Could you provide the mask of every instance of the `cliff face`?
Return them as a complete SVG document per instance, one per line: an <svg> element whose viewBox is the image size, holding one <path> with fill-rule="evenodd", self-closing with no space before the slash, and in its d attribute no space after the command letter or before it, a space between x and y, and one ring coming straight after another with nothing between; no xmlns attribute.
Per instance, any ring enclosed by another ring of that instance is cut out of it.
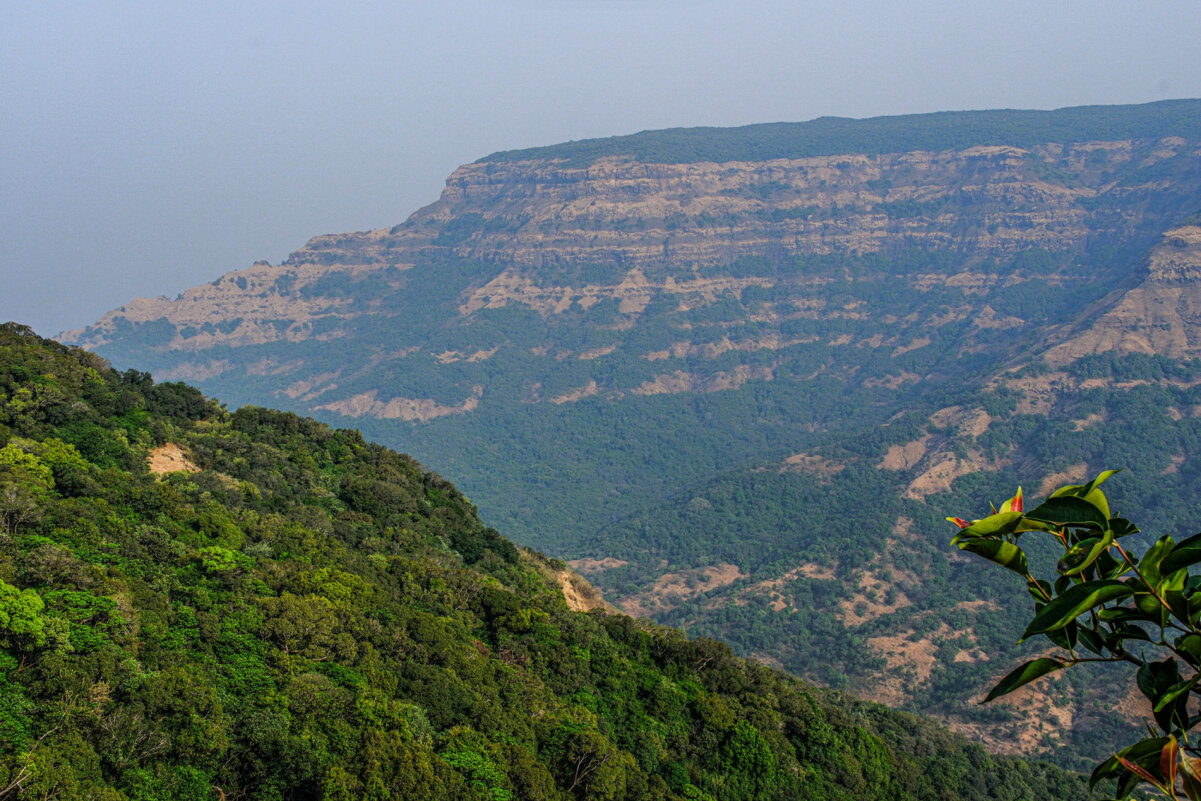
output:
<svg viewBox="0 0 1201 801"><path fill-rule="evenodd" d="M259 403L314 414L413 452L464 487L491 523L523 541L571 558L611 599L691 630L731 638L742 651L828 683L848 682L893 704L921 704L995 746L1025 751L1051 743L1070 750L1077 732L1118 724L1080 689L1065 688L1060 729L1044 731L1018 708L992 718L961 711L1018 656L1019 609L996 602L1002 581L974 574L947 552L941 518L994 498L1123 465L1132 507L1165 525L1191 525L1180 499L1201 492L1201 465L1191 444L1201 433L1199 377L1186 362L1199 348L1201 232L1201 134L1167 117L1141 120L1138 137L1100 137L1110 126L1080 123L1081 138L1030 131L928 149L890 149L883 139L859 153L817 152L746 159L756 147L725 147L738 157L721 161L647 157L688 137L641 140L637 154L586 145L494 157L457 169L439 200L392 229L316 237L280 265L257 264L170 299L138 299L68 337L124 365L194 382L234 404ZM934 116L910 121L898 141L959 142L968 138ZM1110 119L1105 109L1072 118Z"/></svg>
<svg viewBox="0 0 1201 801"><path fill-rule="evenodd" d="M1048 351L1046 358L1053 364L1066 364L1082 356L1111 351L1192 359L1201 354L1201 226L1185 225L1166 232L1149 253L1142 267L1142 281L1135 286L1116 295L1112 307L1081 332Z"/></svg>
<svg viewBox="0 0 1201 801"><path fill-rule="evenodd" d="M1169 136L1161 140L1050 144L1031 149L997 146L931 153L826 156L758 162L647 164L611 156L581 168L546 160L467 164L452 175L440 200L393 229L315 238L280 266L258 265L190 290L173 301L141 298L67 337L90 347L129 343L162 351L192 351L351 336L345 322L364 314L403 314L410 297L388 310L379 294L357 296L347 285L368 283L391 293L404 292L403 272L452 258L482 265L449 315L463 319L481 310L518 304L548 317L613 301L624 325L633 326L653 299L691 308L714 305L723 295L757 287L774 295L760 315L772 320L822 312L830 304L823 287L842 278L858 282L884 278L926 294L935 285L961 288L965 303L921 321L923 328L946 317L985 316L984 327L994 326L988 301L995 289L1028 283L1113 283L1112 276L1098 273L1093 254L1108 246L1143 247L1180 215L1179 201L1195 193L1201 160L1195 143ZM167 367L175 375L201 380L222 371L222 365ZM1014 265L1013 260L1036 251L1037 265ZM858 317L884 317L878 308L858 311ZM147 329L131 337L129 326Z"/></svg>

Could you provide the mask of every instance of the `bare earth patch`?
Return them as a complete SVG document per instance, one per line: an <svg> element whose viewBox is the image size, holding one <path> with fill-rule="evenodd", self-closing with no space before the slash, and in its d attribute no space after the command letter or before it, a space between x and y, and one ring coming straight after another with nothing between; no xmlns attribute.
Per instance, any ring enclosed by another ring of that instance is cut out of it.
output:
<svg viewBox="0 0 1201 801"><path fill-rule="evenodd" d="M1038 376L1019 378L1007 378L1004 383L1010 388L1021 391L1024 395L1017 403L1017 412L1021 414L1034 414L1045 415L1049 413L1064 388L1070 386L1073 380L1067 373L1056 372ZM1085 388L1083 383L1080 388ZM1102 385L1108 382L1102 381Z"/></svg>
<svg viewBox="0 0 1201 801"><path fill-rule="evenodd" d="M632 390L631 394L644 396L661 394L704 393L735 389L752 380L770 381L774 379L774 370L770 367L754 367L747 365L740 365L732 371L717 372L706 378L683 371L676 371L670 374L662 374Z"/></svg>
<svg viewBox="0 0 1201 801"><path fill-rule="evenodd" d="M911 630L902 634L868 638L868 645L884 658L888 667L888 672L863 688L863 697L894 707L901 706L911 695L917 684L928 679L936 663L937 646L929 640L912 641L908 638L915 633ZM902 673L909 674L910 678L904 678Z"/></svg>
<svg viewBox="0 0 1201 801"><path fill-rule="evenodd" d="M969 450L965 458L959 458L950 453L944 453L932 458L930 466L909 483L903 497L921 500L936 493L949 491L955 479L975 472L988 470L993 471L1000 469L1004 465L1003 461L987 460L979 451Z"/></svg>
<svg viewBox="0 0 1201 801"><path fill-rule="evenodd" d="M339 372L327 372L312 377L308 379L295 382L281 391L284 395L294 399L302 396L306 399L311 399L326 391L336 389L337 385L331 382L338 377Z"/></svg>
<svg viewBox="0 0 1201 801"><path fill-rule="evenodd" d="M220 375L233 368L233 363L229 360L222 359L205 362L183 362L172 367L162 373L162 378L179 381L204 381Z"/></svg>
<svg viewBox="0 0 1201 801"><path fill-rule="evenodd" d="M891 356L895 357L911 351L926 347L933 341L928 337L923 337L916 338L905 345L897 347L892 351Z"/></svg>
<svg viewBox="0 0 1201 801"><path fill-rule="evenodd" d="M889 375L878 378L874 378L864 381L864 386L870 388L877 388L898 389L904 384L910 382L916 383L921 379L920 375L906 371L901 371L901 373L894 375Z"/></svg>
<svg viewBox="0 0 1201 801"><path fill-rule="evenodd" d="M201 468L188 459L180 447L174 443L168 443L150 452L147 462L150 472L156 475L162 475L166 473L181 471L191 473L199 472Z"/></svg>
<svg viewBox="0 0 1201 801"><path fill-rule="evenodd" d="M896 470L908 470L916 466L927 453L927 447L931 437L927 434L921 438L902 445L892 445L887 452L877 467L881 469Z"/></svg>
<svg viewBox="0 0 1201 801"><path fill-rule="evenodd" d="M598 608L613 609L611 605L606 602L598 590L576 573L569 570L557 571L554 577L562 592L568 607L574 611L585 612Z"/></svg>
<svg viewBox="0 0 1201 801"><path fill-rule="evenodd" d="M1186 456L1179 454L1170 455L1171 463L1161 471L1161 475L1168 475L1177 473L1180 467L1186 460Z"/></svg>
<svg viewBox="0 0 1201 801"><path fill-rule="evenodd" d="M594 380L590 380L586 386L559 395L550 399L550 402L557 405L566 403L577 402L583 398L596 395L599 391L598 383Z"/></svg>
<svg viewBox="0 0 1201 801"><path fill-rule="evenodd" d="M899 516L895 522L891 532L894 538L913 541L920 538L917 532L912 529L916 522L908 516Z"/></svg>
<svg viewBox="0 0 1201 801"><path fill-rule="evenodd" d="M615 352L617 347L615 344L582 352L577 356L581 360L593 360Z"/></svg>
<svg viewBox="0 0 1201 801"><path fill-rule="evenodd" d="M992 420L991 416L982 408L964 408L957 406L951 406L939 410L929 417L930 423L938 429L955 428L959 433L967 435L975 439L985 432L991 424Z"/></svg>

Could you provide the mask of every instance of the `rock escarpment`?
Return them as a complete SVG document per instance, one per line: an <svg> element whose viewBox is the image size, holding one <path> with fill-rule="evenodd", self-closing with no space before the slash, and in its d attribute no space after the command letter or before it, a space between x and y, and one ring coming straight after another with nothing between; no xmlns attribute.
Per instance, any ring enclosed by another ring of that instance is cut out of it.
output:
<svg viewBox="0 0 1201 801"><path fill-rule="evenodd" d="M406 296L410 270L435 271L449 259L478 265L442 322L466 326L479 311L519 305L548 318L617 308L607 327L635 328L650 305L668 304L685 310L712 309L728 298L756 297L756 322L774 325L801 318L870 321L842 332L873 348L874 324L900 318L902 330L927 330L968 319L984 330L1020 326L1022 318L998 314L995 300L1021 284L1024 291L1121 284L1131 259L1098 268L1097 255L1115 248L1143 249L1181 216L1179 204L1196 193L1201 165L1197 142L1167 137L1148 141L1048 143L1031 149L997 146L938 152L823 156L755 162L648 164L614 156L580 167L553 161L505 161L467 164L452 175L440 200L393 229L315 238L279 266L260 264L185 292L176 299L140 299L67 336L85 346L193 353L313 340L359 339L353 320L366 315L403 315L422 297ZM849 281L852 295L884 282L918 292L918 303L934 298L920 320L854 299L834 307L828 287ZM1150 280L1156 288L1156 305L1192 279L1182 229L1154 255ZM170 375L198 380L256 369L229 357L198 362L182 357L161 361ZM1161 344L1101 336L1091 347L1155 348ZM743 327L744 308L712 312L733 331ZM300 377L305 367L291 363L260 368ZM774 348L765 336L750 336L746 349ZM921 338L886 338L894 350ZM1183 181L1151 180L1167 168ZM479 341L481 350L501 347L501 341ZM933 291L953 288L954 303ZM673 345L696 339L682 331ZM1146 312L1114 309L1122 317ZM691 341L692 352L709 343Z"/></svg>

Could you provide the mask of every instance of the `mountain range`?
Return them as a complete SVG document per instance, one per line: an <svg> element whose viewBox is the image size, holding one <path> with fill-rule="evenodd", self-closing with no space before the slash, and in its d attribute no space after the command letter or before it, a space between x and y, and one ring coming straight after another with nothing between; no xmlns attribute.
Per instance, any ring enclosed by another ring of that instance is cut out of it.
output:
<svg viewBox="0 0 1201 801"><path fill-rule="evenodd" d="M64 338L126 366L194 384L232 404L274 405L315 417L412 453L463 488L490 524L526 545L566 558L624 610L728 641L741 653L834 687L932 714L1001 751L1048 754L1075 765L1144 715L1136 699L1098 694L1098 673L1053 679L1007 706L982 709L969 704L1035 644L1015 645L1024 611L1008 601L1001 577L983 573L948 549L947 514L972 516L981 497L1007 498L1020 483L1032 494L1113 466L1127 469L1110 494L1128 513L1177 534L1198 523L1192 499L1201 489L1201 371L1193 360L1201 343L1201 100L1043 112L994 111L654 132L494 154L454 171L440 199L393 228L315 237L280 265L261 262L170 298L138 299Z"/></svg>

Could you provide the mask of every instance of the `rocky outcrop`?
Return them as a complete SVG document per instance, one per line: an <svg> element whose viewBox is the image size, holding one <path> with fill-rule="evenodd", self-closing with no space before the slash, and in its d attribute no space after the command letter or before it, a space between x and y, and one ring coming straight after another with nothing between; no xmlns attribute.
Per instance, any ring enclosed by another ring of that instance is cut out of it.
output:
<svg viewBox="0 0 1201 801"><path fill-rule="evenodd" d="M1143 280L1136 286L1120 293L1114 300L1113 305L1083 331L1051 349L1047 355L1048 363L1062 365L1088 354L1107 352L1157 354L1174 358L1194 358L1201 354L1201 225L1186 225L1166 232L1159 243L1151 250L1143 267Z"/></svg>

